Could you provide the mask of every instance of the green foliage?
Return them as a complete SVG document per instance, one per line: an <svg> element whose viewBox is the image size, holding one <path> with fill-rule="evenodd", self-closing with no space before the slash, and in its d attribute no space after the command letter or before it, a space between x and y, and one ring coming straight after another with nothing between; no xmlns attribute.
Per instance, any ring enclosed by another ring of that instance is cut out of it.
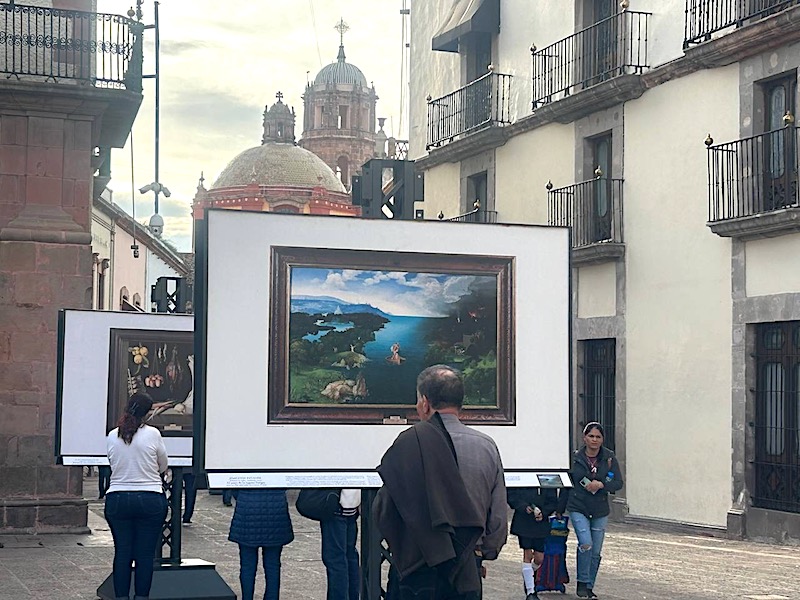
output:
<svg viewBox="0 0 800 600"><path fill-rule="evenodd" d="M318 368L311 369L292 369L290 373L290 402L305 403L303 402L318 403L328 403L332 401L321 394L321 392L331 381L335 381L341 378L341 374L337 371L332 369Z"/></svg>
<svg viewBox="0 0 800 600"><path fill-rule="evenodd" d="M495 403L496 393L497 367L497 359L495 353L489 353L476 360L465 361L462 370L464 376L465 390L465 403L470 405L491 404Z"/></svg>

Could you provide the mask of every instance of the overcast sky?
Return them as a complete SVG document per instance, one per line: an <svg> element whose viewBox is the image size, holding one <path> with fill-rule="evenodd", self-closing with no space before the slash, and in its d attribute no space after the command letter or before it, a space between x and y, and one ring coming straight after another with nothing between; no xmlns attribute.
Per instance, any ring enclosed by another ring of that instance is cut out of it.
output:
<svg viewBox="0 0 800 600"><path fill-rule="evenodd" d="M302 136L302 95L308 78L313 79L321 67L336 60L340 36L334 27L341 16L350 27L344 38L347 61L359 67L378 93L377 116L386 117L386 133L407 140L407 116L401 117L402 0L161 0L159 12L161 48L160 75L160 181L173 193L169 199L160 198L160 212L165 220L164 237L174 242L182 252L191 250L191 227L190 206L202 170L209 188L224 167L239 152L260 144L264 105L274 103L277 90L284 94L284 101L297 112L296 138ZM148 220L154 210L153 194L139 195L138 189L154 180L154 80L144 80L144 99L133 128L135 208L136 220ZM112 150L112 200L131 213L131 139L125 148ZM98 0L98 11L125 15L133 0ZM146 31L145 74L154 72L153 30ZM145 23L153 22L153 3L145 2Z"/></svg>

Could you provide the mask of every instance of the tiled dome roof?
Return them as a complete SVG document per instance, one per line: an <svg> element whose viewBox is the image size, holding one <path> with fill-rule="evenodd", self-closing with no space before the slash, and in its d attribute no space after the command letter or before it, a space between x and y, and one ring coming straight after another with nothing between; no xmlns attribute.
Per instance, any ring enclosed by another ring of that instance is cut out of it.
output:
<svg viewBox="0 0 800 600"><path fill-rule="evenodd" d="M346 193L344 186L331 169L315 154L298 146L286 143L268 142L263 145L246 150L239 154L227 165L213 185L212 189L249 185L254 181L260 185L312 187L321 186L332 192Z"/></svg>
<svg viewBox="0 0 800 600"><path fill-rule="evenodd" d="M337 61L326 66L321 69L314 79L314 84L346 84L353 85L357 84L365 88L368 88L366 78L360 69L356 66L345 61L344 47L340 45Z"/></svg>

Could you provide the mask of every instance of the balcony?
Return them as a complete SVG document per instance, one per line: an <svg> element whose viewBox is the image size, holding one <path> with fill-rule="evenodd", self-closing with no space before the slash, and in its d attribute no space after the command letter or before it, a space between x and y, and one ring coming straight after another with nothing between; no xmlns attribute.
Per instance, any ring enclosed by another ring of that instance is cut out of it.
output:
<svg viewBox="0 0 800 600"><path fill-rule="evenodd" d="M566 122L587 114L639 96L644 91L638 76L649 68L647 50L649 13L624 10L593 25L540 50L532 46L533 98L532 108L538 113L538 109L560 101L561 107L553 106L551 112L558 113L564 110L564 115L555 114L556 121ZM590 93L579 94L585 90L594 90Z"/></svg>
<svg viewBox="0 0 800 600"><path fill-rule="evenodd" d="M686 0L685 19L685 31L684 48L710 40L713 33L733 27L738 28L782 11L794 5L800 4L800 0Z"/></svg>
<svg viewBox="0 0 800 600"><path fill-rule="evenodd" d="M142 92L142 48L141 35L143 27L140 23L119 15L22 5L11 3L0 6L0 72L24 81L37 80L54 83L69 82L123 89L136 92Z"/></svg>
<svg viewBox="0 0 800 600"><path fill-rule="evenodd" d="M710 136L706 141L708 149L709 208L708 225L712 232L723 237L735 237L746 239L761 237L771 237L800 230L800 206L798 202L798 127L790 126L735 141L714 145Z"/></svg>
<svg viewBox="0 0 800 600"><path fill-rule="evenodd" d="M567 226L571 228L572 262L574 266L617 260L624 256L624 248L622 232L622 202L623 180L598 177L594 179L555 189L548 182L548 224L555 226Z"/></svg>
<svg viewBox="0 0 800 600"><path fill-rule="evenodd" d="M454 161L469 155L476 149L483 150L501 145L505 142L503 127L511 122L510 109L511 75L490 72L463 87L440 98L428 99L427 140L426 149L442 154L444 160Z"/></svg>
<svg viewBox="0 0 800 600"><path fill-rule="evenodd" d="M495 211L485 210L481 208L476 208L469 212L458 216L446 219L444 220L451 222L485 223L492 224L497 223L497 212Z"/></svg>

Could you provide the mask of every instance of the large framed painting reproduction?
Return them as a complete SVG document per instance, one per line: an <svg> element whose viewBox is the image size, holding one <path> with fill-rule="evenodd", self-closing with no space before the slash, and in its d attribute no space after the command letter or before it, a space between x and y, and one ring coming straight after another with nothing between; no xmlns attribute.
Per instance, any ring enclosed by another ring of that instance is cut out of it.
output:
<svg viewBox="0 0 800 600"><path fill-rule="evenodd" d="M148 421L162 432L171 466L192 465L194 420L196 409L193 375L196 370L194 360L194 315L65 309L59 311L56 392L55 448L57 460L66 465L95 465L108 464L106 453L106 436L117 424L131 392L143 389L154 398L156 405Z"/></svg>
<svg viewBox="0 0 800 600"><path fill-rule="evenodd" d="M145 392L153 398L153 410L147 418L147 424L154 426L166 437L191 437L193 428L193 365L194 359L193 336L192 332L118 329L111 329L109 383L107 425L109 429L114 428L130 397L137 392Z"/></svg>
<svg viewBox="0 0 800 600"><path fill-rule="evenodd" d="M513 257L372 251L272 246L271 253L272 266L270 380L268 421L274 423L381 423L391 419L415 419L416 378L422 369L435 364L448 364L463 371L465 390L463 421L477 423L514 424L514 378L512 357L514 348Z"/></svg>
<svg viewBox="0 0 800 600"><path fill-rule="evenodd" d="M380 487L376 466L399 433L418 422L416 378L427 367L441 363L459 370L465 388L459 420L496 440L509 486L541 486L535 474L567 473L570 463L571 335L570 230L543 226L386 220L209 209L197 224L195 290L195 398L194 457L215 487Z"/></svg>

